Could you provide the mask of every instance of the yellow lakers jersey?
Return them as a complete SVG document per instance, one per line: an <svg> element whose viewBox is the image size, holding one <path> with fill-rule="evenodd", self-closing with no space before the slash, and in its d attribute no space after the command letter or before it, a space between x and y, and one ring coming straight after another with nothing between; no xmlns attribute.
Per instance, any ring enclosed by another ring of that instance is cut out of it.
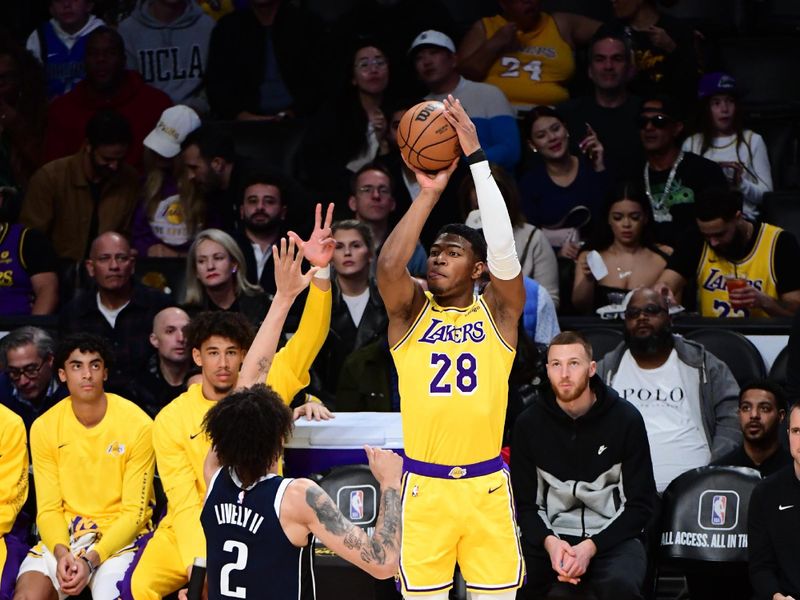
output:
<svg viewBox="0 0 800 600"><path fill-rule="evenodd" d="M726 278L735 276L746 279L749 285L777 300L778 296L774 266L775 246L782 229L768 224L761 224L758 229L754 246L750 253L740 261L734 263L717 255L708 243L704 244L703 251L697 272L698 304L702 316L719 317L768 317L767 313L760 309L733 308L729 301L726 285Z"/></svg>
<svg viewBox="0 0 800 600"><path fill-rule="evenodd" d="M572 48L561 36L556 23L549 14L542 13L538 25L531 31L517 31L519 49L505 52L493 63L485 81L498 87L503 91L511 104L518 110L526 110L535 105L555 105L570 98L565 84L574 74L575 66ZM503 16L497 15L482 19L488 40L508 22Z"/></svg>
<svg viewBox="0 0 800 600"><path fill-rule="evenodd" d="M471 464L496 457L500 452L508 395L508 379L516 350L503 340L483 299L477 298L466 308L441 307L437 304L430 293L426 292L426 303L407 333L391 350L398 374L405 451L408 456L417 460L447 465Z"/></svg>

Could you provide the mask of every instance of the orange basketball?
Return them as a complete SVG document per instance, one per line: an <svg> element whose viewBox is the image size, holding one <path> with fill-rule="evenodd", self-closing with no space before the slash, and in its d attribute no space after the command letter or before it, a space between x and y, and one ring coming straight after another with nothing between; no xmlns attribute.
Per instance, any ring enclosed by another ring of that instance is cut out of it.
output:
<svg viewBox="0 0 800 600"><path fill-rule="evenodd" d="M404 113L400 121L397 133L397 140L399 148L406 161L414 167L427 172L435 172L447 168L461 152L456 132L444 116L444 106L441 102L432 100L419 103Z"/></svg>

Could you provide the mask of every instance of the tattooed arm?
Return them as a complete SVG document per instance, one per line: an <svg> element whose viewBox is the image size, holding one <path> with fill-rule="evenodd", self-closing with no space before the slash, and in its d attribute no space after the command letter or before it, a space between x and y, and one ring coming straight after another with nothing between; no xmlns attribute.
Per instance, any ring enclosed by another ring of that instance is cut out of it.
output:
<svg viewBox="0 0 800 600"><path fill-rule="evenodd" d="M298 546L304 544L309 532L314 535L339 556L379 579L385 579L395 575L398 567L401 535L400 479L402 472L402 458L391 451L365 447L373 474L380 484L381 496L375 531L371 537L360 527L347 520L330 497L314 482L304 479L297 480L288 486L281 505L280 521L289 539Z"/></svg>
<svg viewBox="0 0 800 600"><path fill-rule="evenodd" d="M301 268L303 257L303 248L297 247L293 238L287 243L286 239L281 239L279 251L276 245L272 249L277 290L267 315L262 323L241 367L237 388L247 388L264 381L274 358L284 322L295 299L308 285L318 268L313 267L303 275Z"/></svg>

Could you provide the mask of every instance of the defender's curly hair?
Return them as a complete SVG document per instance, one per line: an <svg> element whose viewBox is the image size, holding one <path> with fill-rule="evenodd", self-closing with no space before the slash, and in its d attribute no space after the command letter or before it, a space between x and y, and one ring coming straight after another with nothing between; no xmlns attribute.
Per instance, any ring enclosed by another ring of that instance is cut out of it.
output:
<svg viewBox="0 0 800 600"><path fill-rule="evenodd" d="M293 428L292 412L273 389L263 384L259 384L252 387L234 392L219 402L208 411L203 422L203 427L208 436L222 466L233 468L244 485L250 485L264 475L272 464L281 457L285 440L290 436Z"/></svg>
<svg viewBox="0 0 800 600"><path fill-rule="evenodd" d="M252 343L255 334L252 324L239 312L207 311L199 314L190 321L185 330L185 336L190 348L199 350L203 342L214 336L222 337L236 342L242 349L247 350Z"/></svg>
<svg viewBox="0 0 800 600"><path fill-rule="evenodd" d="M106 368L110 369L114 361L114 352L110 343L106 338L92 334L83 332L79 332L67 336L58 343L54 361L57 368L66 368L66 362L70 355L75 350L85 353L95 353L99 354L103 361Z"/></svg>

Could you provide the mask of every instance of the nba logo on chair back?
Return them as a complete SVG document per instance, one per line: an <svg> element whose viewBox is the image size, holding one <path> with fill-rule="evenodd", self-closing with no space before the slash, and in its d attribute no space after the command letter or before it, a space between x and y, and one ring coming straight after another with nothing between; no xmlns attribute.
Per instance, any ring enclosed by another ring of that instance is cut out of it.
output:
<svg viewBox="0 0 800 600"><path fill-rule="evenodd" d="M704 530L730 530L735 528L738 523L740 498L738 493L733 490L706 490L700 496L698 510L698 525Z"/></svg>
<svg viewBox="0 0 800 600"><path fill-rule="evenodd" d="M378 495L374 486L370 485L359 485L357 486L344 486L338 490L336 500L337 505L343 514L348 515L351 522L364 527L373 526L377 516L377 501Z"/></svg>

